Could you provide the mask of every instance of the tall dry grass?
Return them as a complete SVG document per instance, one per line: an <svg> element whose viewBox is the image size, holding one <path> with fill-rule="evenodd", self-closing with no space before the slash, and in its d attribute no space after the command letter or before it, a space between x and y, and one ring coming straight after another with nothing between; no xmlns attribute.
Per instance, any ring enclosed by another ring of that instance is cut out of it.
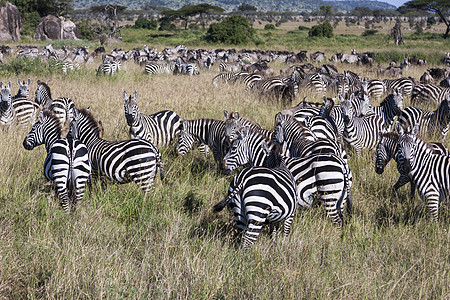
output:
<svg viewBox="0 0 450 300"><path fill-rule="evenodd" d="M266 233L260 236L251 251L243 253L233 239L233 223L231 213L226 211L213 216L210 208L225 196L231 178L221 174L211 157L206 158L194 150L184 158L177 157L173 148L162 149L168 183L156 180L152 194L145 197L135 184L119 185L96 178L92 180L84 199L72 214L64 214L52 188L47 184L41 172L46 150L42 146L32 151L25 151L21 144L29 128L0 131L0 298L130 298L247 299L338 298L445 299L450 297L449 250L450 240L448 203L441 206L440 223L430 222L424 203L417 197L413 203L408 202L409 187L400 188L398 200L390 189L399 176L392 162L381 177L374 172L373 152L365 152L359 159L351 155L349 162L353 175L354 216L350 218L346 215L346 226L342 232L338 231L325 216L323 206L297 212L289 238L271 239ZM49 81L53 97L64 96L72 98L78 107L88 107L104 126L104 138L110 140L127 139L128 131L123 113L122 90L138 92L138 102L141 112L149 114L164 109L173 110L185 119L204 118L222 119L223 110L238 110L240 114L259 123L266 128L272 128L275 114L285 107L244 92L242 86L224 86L214 89L210 81L217 72L203 71L198 77L146 76L141 68L130 62L119 75L113 78L95 76L94 66L67 77L52 75L46 78L31 76L33 92L37 79ZM310 101L320 101L320 97L303 92L296 101L300 101L306 95ZM411 69L407 75L420 76L424 69ZM364 69L352 68L355 72L364 73ZM2 78L15 82L17 77ZM349 67L338 65L341 71Z"/></svg>

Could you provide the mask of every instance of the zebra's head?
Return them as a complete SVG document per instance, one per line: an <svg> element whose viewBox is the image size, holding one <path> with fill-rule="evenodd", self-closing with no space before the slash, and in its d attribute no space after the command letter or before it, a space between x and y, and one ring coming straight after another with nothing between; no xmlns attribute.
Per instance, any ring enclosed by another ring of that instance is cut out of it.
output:
<svg viewBox="0 0 450 300"><path fill-rule="evenodd" d="M7 85L3 85L0 81L1 89L1 102L4 104L10 105L12 103L11 92L11 82L7 82L9 83Z"/></svg>
<svg viewBox="0 0 450 300"><path fill-rule="evenodd" d="M393 95L394 109L396 113L397 117L398 116L400 115L402 110L403 110L403 97L402 95L403 89L401 90L395 90L393 91Z"/></svg>
<svg viewBox="0 0 450 300"><path fill-rule="evenodd" d="M419 131L419 125L417 124L413 129L409 131L405 130L401 127L399 128L398 151L398 168L400 172L404 174L408 174L415 165L415 161L417 144L417 134Z"/></svg>
<svg viewBox="0 0 450 300"><path fill-rule="evenodd" d="M276 116L275 119L275 123L274 130L273 134L272 139L275 143L282 144L284 143L285 139L284 116L280 111Z"/></svg>
<svg viewBox="0 0 450 300"><path fill-rule="evenodd" d="M38 121L34 123L31 130L26 136L23 142L23 145L26 150L31 150L35 147L40 145L46 143L46 147L48 142L54 141L60 138L62 129L61 124L56 116L52 111L48 110L44 110L38 113Z"/></svg>
<svg viewBox="0 0 450 300"><path fill-rule="evenodd" d="M344 120L344 122L348 122L353 119L353 110L351 101L346 99L343 99L343 101L341 101L341 107L342 113Z"/></svg>
<svg viewBox="0 0 450 300"><path fill-rule="evenodd" d="M377 174L382 174L386 165L390 160L396 153L392 153L397 149L398 134L394 132L385 133L379 132L378 136L379 138L376 150L375 166L375 170Z"/></svg>
<svg viewBox="0 0 450 300"><path fill-rule="evenodd" d="M354 101L353 99L354 105L356 100L356 111L353 112L356 113L356 116L364 116L375 113L374 112L373 107L370 101L367 91L363 91L359 97L355 96L355 100Z"/></svg>
<svg viewBox="0 0 450 300"><path fill-rule="evenodd" d="M230 148L228 152L225 156L223 160L223 166L225 170L232 171L236 169L240 166L250 162L251 158L248 143L248 137L251 130L249 126L243 126L237 133L236 139L232 143Z"/></svg>
<svg viewBox="0 0 450 300"><path fill-rule="evenodd" d="M225 135L227 139L230 144L237 138L237 131L241 129L242 128L242 124L239 120L239 113L236 111L229 114L226 109L225 111L224 109L225 125Z"/></svg>
<svg viewBox="0 0 450 300"><path fill-rule="evenodd" d="M17 79L17 81L19 85L19 90L17 94L18 97L23 97L28 98L29 96L29 86L31 82L31 81L29 78L26 83L24 80L22 84L22 81L19 79Z"/></svg>
<svg viewBox="0 0 450 300"><path fill-rule="evenodd" d="M190 133L189 134L188 126L189 128L189 123L187 120L183 120L180 125L179 136L177 147L177 151L179 155L183 156L186 155L189 150L191 150L195 142L194 136Z"/></svg>
<svg viewBox="0 0 450 300"><path fill-rule="evenodd" d="M136 90L133 95L128 97L128 96L125 90L123 90L124 108L126 121L127 121L128 126L133 126L136 121L137 121L139 113L139 109L137 103L136 104L137 97L138 95Z"/></svg>

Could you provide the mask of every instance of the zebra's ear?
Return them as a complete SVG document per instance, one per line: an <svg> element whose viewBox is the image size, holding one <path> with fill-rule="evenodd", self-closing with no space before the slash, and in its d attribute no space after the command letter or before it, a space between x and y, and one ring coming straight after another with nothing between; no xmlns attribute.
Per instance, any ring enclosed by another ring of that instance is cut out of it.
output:
<svg viewBox="0 0 450 300"><path fill-rule="evenodd" d="M123 90L123 93L122 93L124 101L126 102L128 100L128 96L125 90Z"/></svg>
<svg viewBox="0 0 450 300"><path fill-rule="evenodd" d="M378 143L380 143L383 137L383 133L384 132L380 131L378 133Z"/></svg>
<svg viewBox="0 0 450 300"><path fill-rule="evenodd" d="M239 119L239 113L237 111L233 111L235 112L232 112L231 117L234 119Z"/></svg>
<svg viewBox="0 0 450 300"><path fill-rule="evenodd" d="M277 113L277 114L275 118L275 122L277 123L281 123L282 119L282 113L281 112Z"/></svg>
<svg viewBox="0 0 450 300"><path fill-rule="evenodd" d="M20 87L22 84L22 83L20 79L18 77L17 81Z"/></svg>
<svg viewBox="0 0 450 300"><path fill-rule="evenodd" d="M136 90L133 95L134 100L136 101L136 100L138 96L138 94Z"/></svg>
<svg viewBox="0 0 450 300"><path fill-rule="evenodd" d="M41 81L39 80L37 80L37 84L40 85L41 83Z"/></svg>
<svg viewBox="0 0 450 300"><path fill-rule="evenodd" d="M31 81L30 77L29 79L28 77L27 84L30 85Z"/></svg>
<svg viewBox="0 0 450 300"><path fill-rule="evenodd" d="M12 85L11 81L9 81L8 84L8 88L11 89Z"/></svg>
<svg viewBox="0 0 450 300"><path fill-rule="evenodd" d="M224 109L223 114L226 120L230 119L229 118L229 114L227 110L225 110Z"/></svg>

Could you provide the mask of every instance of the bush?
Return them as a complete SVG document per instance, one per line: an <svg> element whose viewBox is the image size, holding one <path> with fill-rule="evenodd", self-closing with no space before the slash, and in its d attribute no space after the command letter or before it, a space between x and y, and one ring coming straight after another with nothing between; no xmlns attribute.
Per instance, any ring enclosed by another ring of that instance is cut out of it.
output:
<svg viewBox="0 0 450 300"><path fill-rule="evenodd" d="M324 37L331 38L333 35L333 28L330 23L326 22L325 23L313 26L309 31L308 34L309 37Z"/></svg>
<svg viewBox="0 0 450 300"><path fill-rule="evenodd" d="M377 32L378 34L378 30L373 29L370 29L366 30L360 35L365 36L371 36L376 34Z"/></svg>
<svg viewBox="0 0 450 300"><path fill-rule="evenodd" d="M267 24L266 24L264 28L266 30L275 30L275 28L274 24L269 24L271 23Z"/></svg>
<svg viewBox="0 0 450 300"><path fill-rule="evenodd" d="M309 32L310 28L309 27L300 25L298 28L298 30L303 31L307 31L308 30Z"/></svg>
<svg viewBox="0 0 450 300"><path fill-rule="evenodd" d="M140 28L153 30L157 29L157 25L158 25L156 20L149 20L145 18L139 17L135 22L134 28Z"/></svg>
<svg viewBox="0 0 450 300"><path fill-rule="evenodd" d="M36 58L28 58L24 57L22 58L18 58L13 60L9 63L0 65L0 75L5 76L17 76L18 74L22 74L26 75L31 74L42 76L45 75L49 75L53 74L56 70L54 65L50 65L45 63L41 63L40 59Z"/></svg>
<svg viewBox="0 0 450 300"><path fill-rule="evenodd" d="M77 29L78 29L80 34L79 38L87 40L93 40L96 38L96 34L95 33L92 29L88 22L89 21L84 20L76 24Z"/></svg>
<svg viewBox="0 0 450 300"><path fill-rule="evenodd" d="M237 15L233 15L230 17L226 17L223 21L219 23L215 23L211 24L205 36L205 40L215 43L219 43L234 44L234 45L246 43L250 41L254 40L256 30L250 26L248 19L242 16Z"/></svg>
<svg viewBox="0 0 450 300"><path fill-rule="evenodd" d="M36 11L28 13L24 13L23 22L23 26L21 34L24 35L33 36L35 30L37 26L38 26L42 19L37 11Z"/></svg>

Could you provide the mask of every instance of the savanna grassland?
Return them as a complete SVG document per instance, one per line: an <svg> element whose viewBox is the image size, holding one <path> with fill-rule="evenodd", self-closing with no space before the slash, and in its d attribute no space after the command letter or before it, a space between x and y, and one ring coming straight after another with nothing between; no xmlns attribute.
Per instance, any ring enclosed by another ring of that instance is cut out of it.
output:
<svg viewBox="0 0 450 300"><path fill-rule="evenodd" d="M262 234L249 252L244 253L233 240L233 222L231 212L212 213L212 206L224 198L232 177L221 174L212 158L193 151L183 158L177 156L174 146L161 150L166 173L164 183L157 176L152 193L146 196L133 184L120 185L98 178L93 178L83 200L72 214L64 214L51 186L47 184L42 172L45 150L43 146L27 152L21 144L29 128L15 128L0 131L0 298L9 299L33 298L70 299L74 298L193 299L272 299L319 298L450 299L450 212L448 203L441 205L440 222L431 223L423 201L416 195L414 202L409 202L409 185L400 189L398 199L391 190L399 175L392 161L382 176L375 173L373 152L364 152L360 158L350 157L349 162L354 178L353 186L354 212L351 218L344 213L346 223L342 231L337 230L326 216L323 206L297 212L289 238L271 239L269 234ZM184 119L205 118L223 119L223 110L237 110L242 116L260 123L264 128L272 129L275 114L286 107L244 91L243 86L220 86L214 89L210 81L218 72L216 66L196 77L171 76L146 76L141 68L131 62L124 64L122 72L112 78L95 75L95 66L88 66L69 76L54 73L6 74L0 78L2 82L31 78L31 95L35 89L37 80L49 81L53 97L69 96L78 107L89 107L96 118L102 121L105 140L127 139L128 133L123 107L122 90L137 91L140 111L149 114L165 109L174 110ZM406 46L397 53L412 51L433 52L443 56L448 43L442 41L433 51L426 47L409 50ZM373 77L366 68L337 64L339 71L350 70ZM296 100L320 101L321 97L302 91ZM404 75L419 78L426 68L411 67ZM328 57L338 48L327 48L323 39L321 49L326 48ZM123 49L131 49L134 45L119 44ZM404 98L404 107L409 106L409 98ZM340 45L348 53L352 47ZM273 64L274 69L279 69L282 64ZM444 144L450 148L448 137Z"/></svg>

